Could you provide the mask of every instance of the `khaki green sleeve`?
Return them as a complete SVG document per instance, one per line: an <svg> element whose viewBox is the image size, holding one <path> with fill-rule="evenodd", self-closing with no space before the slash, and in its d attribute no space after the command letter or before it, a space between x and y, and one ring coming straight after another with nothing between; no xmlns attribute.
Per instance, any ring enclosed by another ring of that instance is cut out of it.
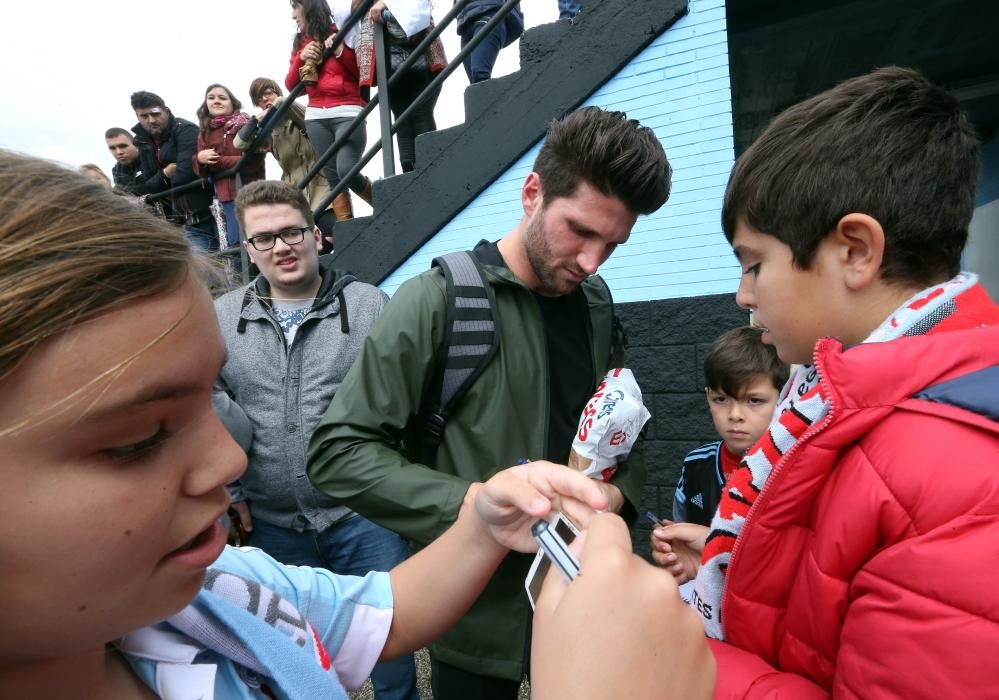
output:
<svg viewBox="0 0 999 700"><path fill-rule="evenodd" d="M416 416L433 379L437 350L443 338L446 303L442 277L428 272L403 284L373 326L358 356L312 436L309 449L308 475L314 486L365 517L422 545L438 537L455 520L470 481L408 461L398 450L406 428Z"/></svg>

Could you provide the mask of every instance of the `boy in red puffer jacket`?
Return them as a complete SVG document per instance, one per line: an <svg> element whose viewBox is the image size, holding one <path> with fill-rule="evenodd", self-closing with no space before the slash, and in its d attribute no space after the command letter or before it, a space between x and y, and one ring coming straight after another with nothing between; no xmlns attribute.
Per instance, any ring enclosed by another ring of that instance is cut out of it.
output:
<svg viewBox="0 0 999 700"><path fill-rule="evenodd" d="M750 309L784 362L802 364L782 392L774 422L729 478L706 538L689 524L665 528L680 563L702 549L691 606L699 613L716 657L718 698L914 698L999 697L994 671L999 639L999 592L992 573L999 558L999 310L972 274L958 270L974 206L980 143L954 98L913 71L892 67L850 80L784 111L737 161L724 198L723 227L743 270L736 302Z"/></svg>

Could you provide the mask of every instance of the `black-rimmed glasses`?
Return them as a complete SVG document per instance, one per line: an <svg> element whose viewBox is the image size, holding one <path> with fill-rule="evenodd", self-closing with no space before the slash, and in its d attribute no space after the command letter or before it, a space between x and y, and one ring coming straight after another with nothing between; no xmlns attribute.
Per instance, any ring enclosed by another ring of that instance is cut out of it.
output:
<svg viewBox="0 0 999 700"><path fill-rule="evenodd" d="M306 232L312 230L312 226L304 227L290 227L275 233L265 233L256 235L247 239L250 244L255 250L263 252L272 249L276 243L276 239L280 238L286 245L290 246L303 242Z"/></svg>

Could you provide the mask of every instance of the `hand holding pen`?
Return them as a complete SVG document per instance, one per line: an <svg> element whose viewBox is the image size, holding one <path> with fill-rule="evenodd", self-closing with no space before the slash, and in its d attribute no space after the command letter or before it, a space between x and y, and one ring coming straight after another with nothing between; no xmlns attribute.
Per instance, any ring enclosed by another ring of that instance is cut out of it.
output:
<svg viewBox="0 0 999 700"><path fill-rule="evenodd" d="M644 515L653 522L655 526L650 536L653 562L667 569L674 577L679 585L695 578L699 568L706 538L710 528L692 523L674 523L668 520L661 519L648 510Z"/></svg>

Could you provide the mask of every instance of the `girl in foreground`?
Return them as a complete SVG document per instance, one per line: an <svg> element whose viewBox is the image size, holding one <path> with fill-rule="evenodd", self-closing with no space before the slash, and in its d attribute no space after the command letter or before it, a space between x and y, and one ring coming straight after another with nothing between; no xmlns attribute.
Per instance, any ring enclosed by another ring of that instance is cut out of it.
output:
<svg viewBox="0 0 999 700"><path fill-rule="evenodd" d="M564 468L537 462L498 473L486 483L472 485L460 516L444 536L390 573L373 573L360 580L306 567L284 567L259 551L227 548L219 521L228 504L224 484L237 477L246 465L242 454L211 409L211 389L223 355L215 315L201 279L201 266L180 232L84 178L61 167L0 151L0 697L346 698L342 685L360 684L378 657L388 658L418 648L441 633L465 611L509 548L534 548L528 524L558 507L584 521L606 502L595 484ZM546 584L538 623L545 628L535 648L539 698L562 698L578 679L569 678L558 661L614 607L602 605L585 586L574 591ZM598 674L617 691L631 687L634 663L659 667L649 672L674 688L685 689L696 655L657 632L600 630L601 644L614 644L607 660L588 661L582 674ZM581 553L594 584L634 566L624 525L608 516L594 517L591 543ZM668 575L645 566L636 591L626 582L618 600L648 596L652 605L673 585ZM600 608L590 620L580 613L590 607ZM664 610L685 625L681 610Z"/></svg>

